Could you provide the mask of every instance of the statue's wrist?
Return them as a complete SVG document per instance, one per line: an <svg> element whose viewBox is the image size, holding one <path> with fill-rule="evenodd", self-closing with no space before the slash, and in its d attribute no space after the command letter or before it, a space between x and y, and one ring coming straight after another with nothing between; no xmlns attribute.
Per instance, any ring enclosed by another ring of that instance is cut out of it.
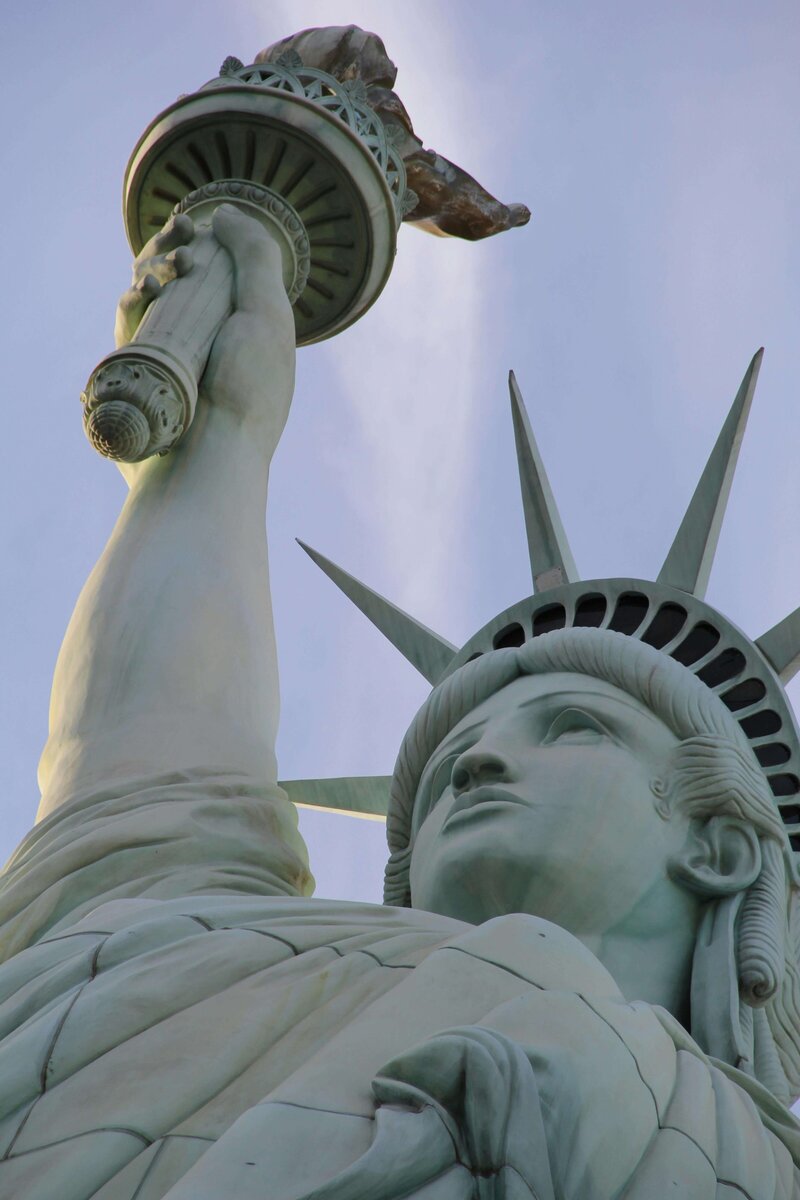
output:
<svg viewBox="0 0 800 1200"><path fill-rule="evenodd" d="M255 470L268 469L280 436L279 431L273 430L268 416L250 409L246 410L204 402L202 391L194 424L184 439L172 452L176 457L201 461L209 465L218 462L239 470Z"/></svg>
<svg viewBox="0 0 800 1200"><path fill-rule="evenodd" d="M171 494L176 494L176 488L200 486L210 494L221 486L229 488L236 479L236 486L255 498L261 496L266 486L271 461L278 439L254 421L230 410L217 408L203 403L201 398L193 424L181 442L163 457L155 456L135 464L118 464L132 492L141 493L168 486Z"/></svg>

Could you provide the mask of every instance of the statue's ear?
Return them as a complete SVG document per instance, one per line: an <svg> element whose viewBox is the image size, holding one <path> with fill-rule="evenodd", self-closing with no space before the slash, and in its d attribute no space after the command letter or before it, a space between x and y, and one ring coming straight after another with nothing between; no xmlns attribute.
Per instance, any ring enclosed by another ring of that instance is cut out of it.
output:
<svg viewBox="0 0 800 1200"><path fill-rule="evenodd" d="M750 823L735 816L726 814L693 819L690 823L684 845L669 863L669 872L672 878L691 890L705 897L716 897L733 895L746 889L756 880L761 870L761 850L757 833Z"/></svg>

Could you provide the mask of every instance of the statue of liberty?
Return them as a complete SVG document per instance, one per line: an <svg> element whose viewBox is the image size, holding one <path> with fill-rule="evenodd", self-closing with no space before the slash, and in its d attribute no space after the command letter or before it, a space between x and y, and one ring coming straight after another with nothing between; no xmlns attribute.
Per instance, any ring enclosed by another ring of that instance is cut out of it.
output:
<svg viewBox="0 0 800 1200"><path fill-rule="evenodd" d="M460 170L414 140L379 39L354 29L309 31L244 64L227 59L221 77L160 116L135 151L127 183L136 273L117 313L117 350L93 373L84 401L88 436L122 468L130 491L109 542L80 595L56 667L37 823L6 866L0 889L0 1194L18 1200L298 1200L706 1198L800 1197L800 1129L786 1106L800 1093L797 840L800 835L800 739L783 687L800 662L798 612L754 642L702 600L761 359L752 360L658 578L580 581L515 380L511 397L534 591L457 649L314 552L314 557L434 685L401 744L387 800L389 849L384 906L317 900L293 805L279 784L274 750L279 695L264 524L270 465L292 402L295 346L341 328L376 297L392 261L394 221L406 217L446 233L481 237L524 222L527 210L500 205Z"/></svg>

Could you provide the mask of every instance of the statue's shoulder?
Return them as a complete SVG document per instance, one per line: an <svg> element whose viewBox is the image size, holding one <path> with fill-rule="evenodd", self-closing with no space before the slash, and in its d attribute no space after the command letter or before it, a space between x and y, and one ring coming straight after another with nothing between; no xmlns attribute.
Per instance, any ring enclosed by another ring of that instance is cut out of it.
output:
<svg viewBox="0 0 800 1200"><path fill-rule="evenodd" d="M619 989L612 977L595 956L575 937L564 929L546 920L523 914L510 914L495 918L477 927L471 927L456 936L448 946L485 964L492 965L544 990L570 991L621 1000Z"/></svg>
<svg viewBox="0 0 800 1200"><path fill-rule="evenodd" d="M328 946L343 954L371 948L380 963L391 958L391 965L416 966L433 948L458 938L475 927L457 920L420 910L373 904L292 896L203 893L166 899L130 897L105 901L75 921L61 923L23 953L28 961L47 955L47 948L66 938L78 939L83 935L112 940L132 956L198 935L198 928L214 933L252 931L283 942L297 955Z"/></svg>

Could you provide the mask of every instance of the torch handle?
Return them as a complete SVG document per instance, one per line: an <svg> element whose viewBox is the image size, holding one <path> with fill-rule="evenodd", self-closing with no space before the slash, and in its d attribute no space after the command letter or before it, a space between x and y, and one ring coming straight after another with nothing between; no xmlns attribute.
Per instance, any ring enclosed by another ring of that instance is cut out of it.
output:
<svg viewBox="0 0 800 1200"><path fill-rule="evenodd" d="M150 306L131 341L132 346L158 348L184 363L188 371L198 380L202 376L213 341L223 321L231 314L233 306L233 269L230 255L218 242L207 225L196 228L192 244L193 265L189 272L173 281Z"/></svg>
<svg viewBox="0 0 800 1200"><path fill-rule="evenodd" d="M233 268L229 254L215 239L208 221L197 225L193 242L193 266L187 274L171 282L149 308L130 343L105 357L92 373L83 394L85 428L90 441L106 457L131 463L168 450L192 423L199 385L216 333L233 308Z"/></svg>

